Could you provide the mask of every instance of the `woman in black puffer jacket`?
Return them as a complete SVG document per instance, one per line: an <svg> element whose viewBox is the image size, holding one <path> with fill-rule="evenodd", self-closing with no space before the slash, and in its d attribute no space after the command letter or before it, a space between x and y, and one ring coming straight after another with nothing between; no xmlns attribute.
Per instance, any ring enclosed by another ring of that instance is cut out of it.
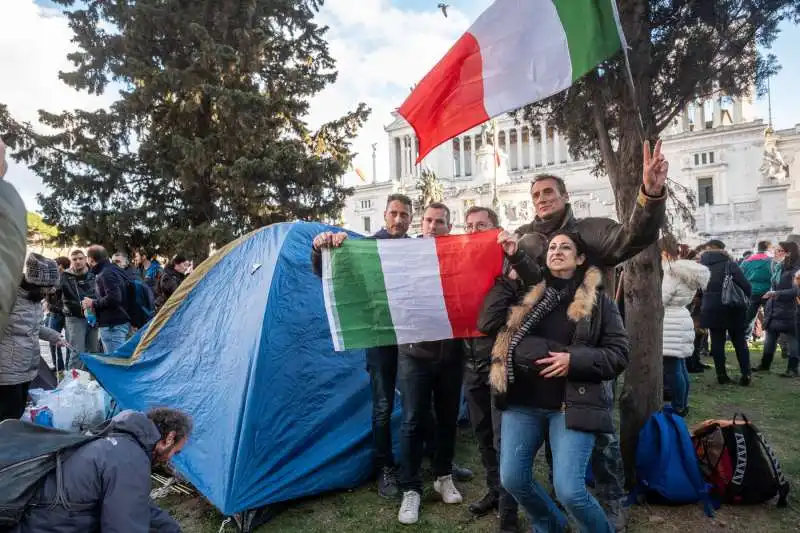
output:
<svg viewBox="0 0 800 533"><path fill-rule="evenodd" d="M769 371L773 360L777 345L778 338L782 333L787 339L790 353L787 370L782 376L789 377L796 377L798 373L798 353L797 338L795 333L796 291L794 280L795 273L800 269L800 249L795 242L780 242L775 250L776 260L780 261L775 267L770 291L765 294L764 328L766 332L762 358L761 362L756 371Z"/></svg>
<svg viewBox="0 0 800 533"><path fill-rule="evenodd" d="M613 394L610 381L619 375L627 365L630 345L616 304L601 291L602 273L594 267L587 268L584 247L578 235L562 232L552 237L548 246L545 279L533 287L519 303L516 290L501 278L486 298L478 329L489 335L497 334L490 376L492 387L504 406L501 435L501 483L526 511L536 531L561 532L567 529L567 519L532 476L533 460L548 431L553 454L554 485L557 498L577 522L581 533L610 533L614 530L600 505L586 490L585 475L594 445L595 433L613 433L612 414Z"/></svg>

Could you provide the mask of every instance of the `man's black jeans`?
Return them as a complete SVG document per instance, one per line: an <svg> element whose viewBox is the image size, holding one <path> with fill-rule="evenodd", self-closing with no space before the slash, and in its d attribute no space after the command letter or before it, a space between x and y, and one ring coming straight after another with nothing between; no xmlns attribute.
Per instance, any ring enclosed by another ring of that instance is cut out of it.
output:
<svg viewBox="0 0 800 533"><path fill-rule="evenodd" d="M394 404L398 365L398 349L396 345L387 347L371 348L366 350L367 370L370 376L372 399L372 429L375 452L374 460L376 469L394 466L392 446L391 420Z"/></svg>
<svg viewBox="0 0 800 533"><path fill-rule="evenodd" d="M422 495L423 485L421 470L425 445L426 433L429 429L430 412L432 401L436 419L435 436L435 454L432 462L433 472L436 477L446 476L452 473L463 372L463 360L462 356L440 359L423 359L403 354L398 357L398 382L403 404L403 419L401 431L401 466L400 485L402 491L414 490Z"/></svg>

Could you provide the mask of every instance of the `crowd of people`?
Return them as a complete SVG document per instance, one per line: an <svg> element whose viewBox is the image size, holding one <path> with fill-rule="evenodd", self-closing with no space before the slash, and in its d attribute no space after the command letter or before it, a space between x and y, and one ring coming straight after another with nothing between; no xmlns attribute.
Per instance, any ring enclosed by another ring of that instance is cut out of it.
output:
<svg viewBox="0 0 800 533"><path fill-rule="evenodd" d="M79 353L98 351L100 341L107 352L114 350L130 327L125 327L124 312L127 294L124 286L139 274L167 298L182 279L182 273L191 265L182 257L176 257L170 264L177 275L160 274L157 263L137 254L138 272L125 272L127 260L124 254L115 254L113 265L105 249L95 244L85 252L75 249L68 258L48 259L36 253L25 254L25 209L15 189L2 179L8 167L5 157L5 146L0 139L0 423L4 425L22 416L28 399L28 389L38 373L40 356L39 339L51 343L54 364L59 369L80 367ZM90 531L150 531L156 533L181 533L180 525L150 501L151 467L168 461L183 449L190 436L193 424L190 416L178 409L156 408L148 412L124 411L113 418L92 441L70 451L52 471L43 470L39 481L19 516L9 514L15 507L3 508L0 528L11 533L84 533ZM17 484L31 473L28 467L2 479ZM37 461L50 445L37 441L31 459ZM10 487L3 487L15 500L4 504L18 504L22 495ZM9 450L6 458L26 453L23 449ZM35 432L37 439L47 439L48 435L43 429ZM19 431L20 442L31 443L24 438L26 431L23 426Z"/></svg>
<svg viewBox="0 0 800 533"><path fill-rule="evenodd" d="M667 163L658 142L653 153L645 142L643 182L630 218L622 224L603 218L578 219L572 214L565 182L555 175L538 175L530 187L536 218L512 234L500 232L497 240L504 250L506 269L486 298L478 324L485 338L426 342L367 350L367 366L372 385L374 442L379 495L386 497L401 495L398 522L411 525L419 520L423 486L421 463L426 441L434 440L433 487L447 505L463 502L452 472L460 392L464 388L486 475L487 494L468 508L477 516L498 509L500 533L519 532L518 505L524 509L536 533L567 531L566 509L582 532L603 533L625 529L624 478L618 437L613 421L614 380L627 365L630 346L619 309L601 287L615 267L656 242L665 217ZM412 201L395 193L386 200L385 225L372 239L407 239L412 220ZM453 226L447 205L431 203L422 213L422 238L431 238L449 234ZM497 215L490 208L475 206L466 212L464 224L468 234L500 228ZM343 232L324 232L313 239L311 255L314 272L321 274L321 249L341 246L348 236ZM532 476L533 458L545 443L556 502ZM396 387L402 398L401 452L397 460L392 456L390 419ZM597 500L586 488L586 471L591 464Z"/></svg>

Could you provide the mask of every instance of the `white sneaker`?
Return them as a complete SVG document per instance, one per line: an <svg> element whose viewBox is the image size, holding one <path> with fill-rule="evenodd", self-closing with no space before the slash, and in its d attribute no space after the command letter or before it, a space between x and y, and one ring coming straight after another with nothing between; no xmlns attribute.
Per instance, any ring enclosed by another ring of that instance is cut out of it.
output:
<svg viewBox="0 0 800 533"><path fill-rule="evenodd" d="M403 493L402 503L398 515L398 519L401 524L414 524L418 522L419 516L419 511L421 500L421 495L417 492L412 490Z"/></svg>
<svg viewBox="0 0 800 533"><path fill-rule="evenodd" d="M434 483L434 490L441 495L444 503L451 504L458 504L462 503L463 499L461 494L455 486L453 482L452 475L438 477Z"/></svg>

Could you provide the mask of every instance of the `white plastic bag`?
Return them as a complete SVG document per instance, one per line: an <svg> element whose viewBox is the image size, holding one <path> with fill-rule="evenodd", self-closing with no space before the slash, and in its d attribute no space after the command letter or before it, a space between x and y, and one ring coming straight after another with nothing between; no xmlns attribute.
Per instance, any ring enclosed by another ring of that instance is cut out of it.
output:
<svg viewBox="0 0 800 533"><path fill-rule="evenodd" d="M103 389L98 386L91 386L82 384L79 379L75 379L44 397L37 407L47 406L53 414L53 427L70 431L83 431L89 428L94 427L104 422L107 409L105 396L107 395Z"/></svg>

